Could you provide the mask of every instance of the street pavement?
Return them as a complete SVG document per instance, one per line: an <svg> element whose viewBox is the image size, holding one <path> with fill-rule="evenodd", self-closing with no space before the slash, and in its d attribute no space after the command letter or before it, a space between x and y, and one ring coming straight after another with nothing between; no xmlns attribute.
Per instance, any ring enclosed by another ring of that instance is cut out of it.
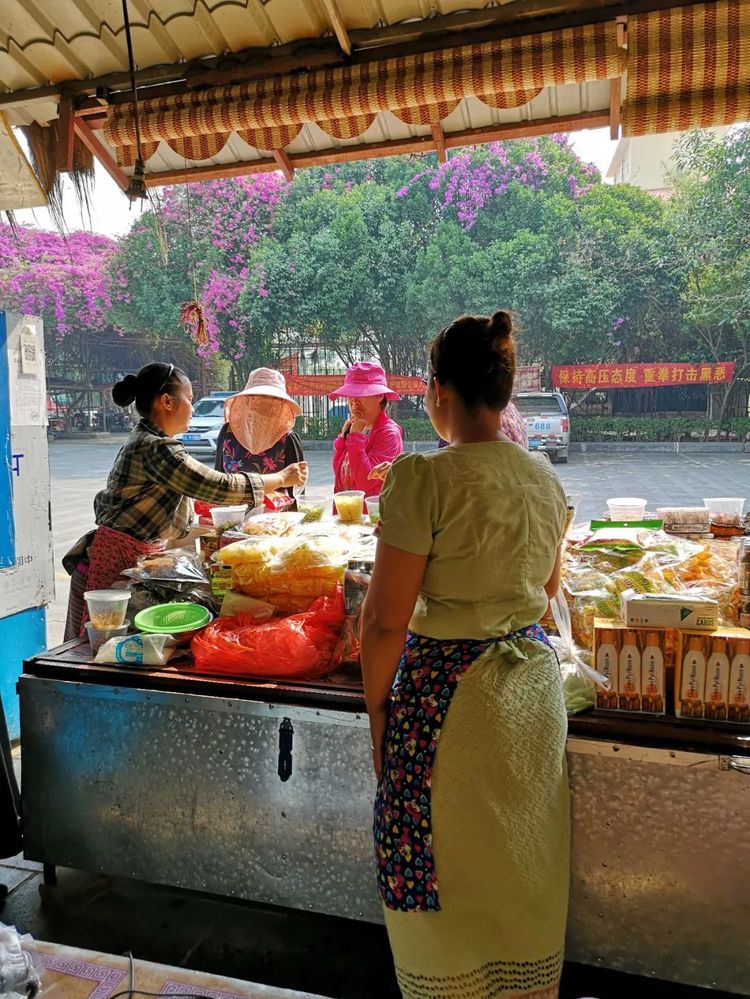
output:
<svg viewBox="0 0 750 999"><path fill-rule="evenodd" d="M651 511L662 505L697 505L706 495L750 496L750 453L692 453L630 452L571 454L569 464L555 466L567 492L580 494L579 519L589 519L604 513L608 497L627 495L646 498ZM68 590L68 580L60 561L70 546L93 526L93 497L103 487L121 441L56 441L49 446L52 483L52 516L55 547L56 597L48 612L48 641L52 647L62 641ZM308 452L310 471L308 494L315 499L331 495L333 486L330 450L317 450Z"/></svg>

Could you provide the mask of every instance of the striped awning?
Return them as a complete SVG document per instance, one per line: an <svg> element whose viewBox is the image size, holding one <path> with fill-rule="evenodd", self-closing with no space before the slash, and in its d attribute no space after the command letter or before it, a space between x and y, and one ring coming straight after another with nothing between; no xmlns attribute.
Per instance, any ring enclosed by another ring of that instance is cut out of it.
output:
<svg viewBox="0 0 750 999"><path fill-rule="evenodd" d="M629 19L628 34L627 89L623 113L623 131L626 137L727 124L750 120L750 2L746 0L717 0L710 2L633 16Z"/></svg>
<svg viewBox="0 0 750 999"><path fill-rule="evenodd" d="M425 53L300 74L145 101L141 106L140 120L144 157L148 161L162 141L184 159L199 163L217 155L234 133L254 148L267 151L282 150L292 142L307 123L315 124L329 135L343 140L359 137L369 129L379 115L389 112L409 125L439 124L466 98L476 98L493 108L522 107L548 87L618 78L624 70L625 53L618 46L615 22L607 22ZM118 105L111 110L104 132L105 139L115 150L120 166L131 166L135 159L135 123L130 105Z"/></svg>

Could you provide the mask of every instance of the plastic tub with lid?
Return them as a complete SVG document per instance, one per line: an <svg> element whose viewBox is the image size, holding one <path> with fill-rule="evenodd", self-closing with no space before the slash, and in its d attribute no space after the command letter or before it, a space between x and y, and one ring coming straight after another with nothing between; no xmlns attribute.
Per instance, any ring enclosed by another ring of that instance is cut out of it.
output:
<svg viewBox="0 0 750 999"><path fill-rule="evenodd" d="M704 498L704 503L708 510L711 524L722 527L737 527L741 526L745 498L729 497L715 497L711 498Z"/></svg>
<svg viewBox="0 0 750 999"><path fill-rule="evenodd" d="M607 500L610 519L615 522L634 521L639 521L643 519L645 512L647 503L646 499L630 497L616 497Z"/></svg>
<svg viewBox="0 0 750 999"><path fill-rule="evenodd" d="M84 592L84 597L86 601L91 622L94 628L98 630L103 630L121 627L125 621L130 595L129 590L114 589L112 590L97 590Z"/></svg>

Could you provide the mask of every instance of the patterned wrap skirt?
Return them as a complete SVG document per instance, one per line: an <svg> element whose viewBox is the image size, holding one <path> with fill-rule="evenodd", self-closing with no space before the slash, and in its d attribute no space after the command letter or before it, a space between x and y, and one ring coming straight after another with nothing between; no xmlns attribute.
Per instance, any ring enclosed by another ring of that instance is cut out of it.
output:
<svg viewBox="0 0 750 999"><path fill-rule="evenodd" d="M72 570L64 640L68 641L83 635L89 618L87 606L84 599L84 592L90 590L109 589L122 580L123 570L135 568L140 557L157 555L165 550L165 542L144 542L101 525L90 537L90 545ZM87 539L81 539L80 545L85 546Z"/></svg>
<svg viewBox="0 0 750 999"><path fill-rule="evenodd" d="M410 633L392 689L383 774L377 790L374 825L378 882L400 988L405 999L549 999L557 996L562 967L568 896L570 825L565 749L567 722L558 663L542 629L536 625L494 641L438 640Z"/></svg>

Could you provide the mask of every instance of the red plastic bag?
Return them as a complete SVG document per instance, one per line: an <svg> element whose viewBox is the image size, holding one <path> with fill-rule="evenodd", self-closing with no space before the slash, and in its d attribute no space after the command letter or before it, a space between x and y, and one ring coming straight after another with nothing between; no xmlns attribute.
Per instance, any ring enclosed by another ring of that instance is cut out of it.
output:
<svg viewBox="0 0 750 999"><path fill-rule="evenodd" d="M333 654L344 620L344 603L340 587L335 594L317 599L306 613L260 623L246 616L218 618L192 640L192 649L196 669L202 672L251 677L318 679L331 671Z"/></svg>
<svg viewBox="0 0 750 999"><path fill-rule="evenodd" d="M264 496L264 507L267 512L282 512L291 511L295 504L294 497L284 493L277 492Z"/></svg>
<svg viewBox="0 0 750 999"><path fill-rule="evenodd" d="M210 518L211 510L220 506L220 504L210 503L204 501L196 500L194 502L194 511L197 516L203 518Z"/></svg>

